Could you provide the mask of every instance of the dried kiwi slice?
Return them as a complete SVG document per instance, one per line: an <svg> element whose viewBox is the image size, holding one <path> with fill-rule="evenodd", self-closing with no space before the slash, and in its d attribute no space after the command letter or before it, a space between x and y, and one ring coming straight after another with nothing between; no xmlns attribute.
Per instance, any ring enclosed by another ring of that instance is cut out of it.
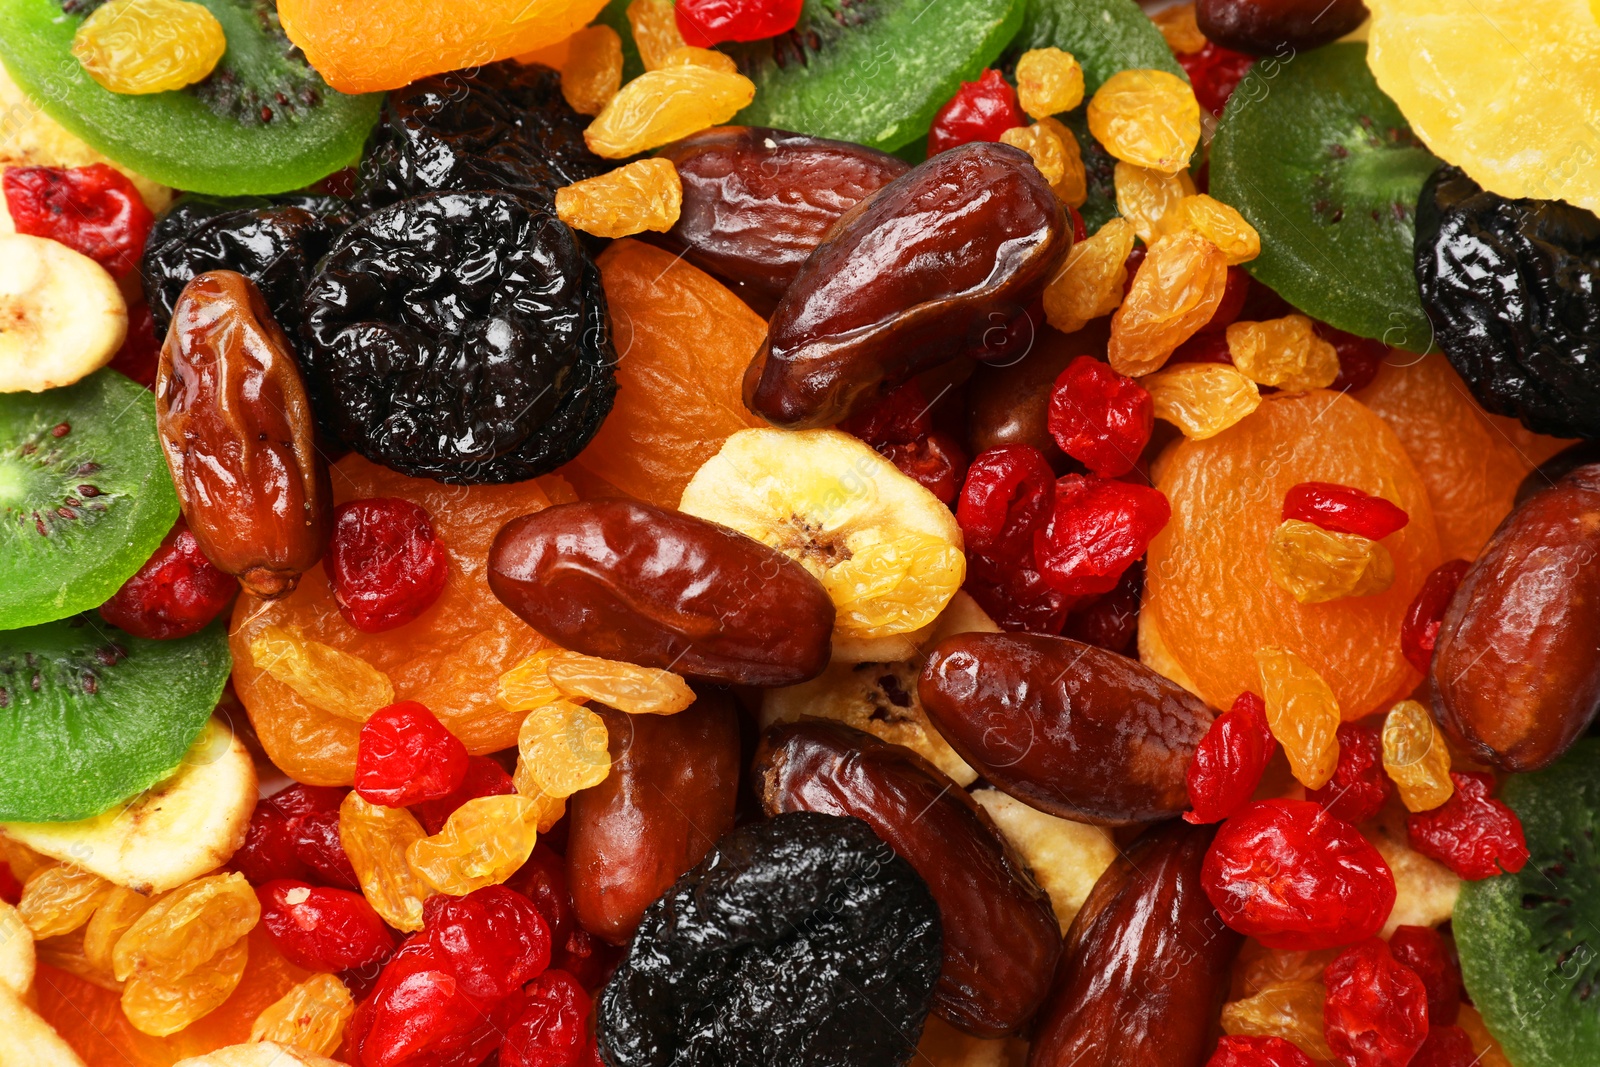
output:
<svg viewBox="0 0 1600 1067"><path fill-rule="evenodd" d="M1600 739L1585 739L1574 746L1559 763L1539 772L1510 777L1501 797L1520 815L1531 857L1520 873L1464 884L1452 921L1467 989L1489 1028L1518 1067L1600 1067L1600 839Z"/></svg>
<svg viewBox="0 0 1600 1067"><path fill-rule="evenodd" d="M1160 69L1188 80L1156 25L1132 0L1029 0L1025 21L1005 53L1011 63L1026 50L1053 46L1073 54L1083 68L1087 98L1115 73L1129 69Z"/></svg>
<svg viewBox="0 0 1600 1067"><path fill-rule="evenodd" d="M1440 162L1415 137L1397 108L1380 90L1366 66L1366 45L1348 42L1314 50L1285 63L1257 63L1241 81L1219 123L1211 146L1210 193L1241 211L1261 234L1262 255L1246 266L1249 272L1303 311L1342 330L1416 352L1428 352L1434 341L1413 274L1414 213L1423 184Z"/></svg>
<svg viewBox="0 0 1600 1067"><path fill-rule="evenodd" d="M144 640L114 629L92 613L0 635L0 822L67 822L91 817L148 788L175 770L216 706L231 667L223 620L191 637L167 641Z"/></svg>

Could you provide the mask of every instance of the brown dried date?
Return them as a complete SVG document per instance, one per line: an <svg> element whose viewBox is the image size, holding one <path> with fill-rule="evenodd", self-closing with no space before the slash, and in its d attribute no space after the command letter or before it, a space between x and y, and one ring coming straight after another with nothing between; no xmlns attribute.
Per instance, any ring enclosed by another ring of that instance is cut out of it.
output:
<svg viewBox="0 0 1600 1067"><path fill-rule="evenodd" d="M1435 715L1448 736L1474 756L1508 772L1534 771L1552 764L1582 735L1600 709L1600 563L1600 463L1573 469L1552 486L1530 496L1501 524L1462 580L1441 625L1429 675Z"/></svg>
<svg viewBox="0 0 1600 1067"><path fill-rule="evenodd" d="M750 410L782 427L832 426L912 376L959 356L1016 351L1008 327L1037 297L1072 242L1062 206L1026 152L995 143L973 141L920 164L844 215L807 261L773 313L767 338L744 376L744 397Z"/></svg>
<svg viewBox="0 0 1600 1067"><path fill-rule="evenodd" d="M799 564L771 548L734 530L682 513L634 501L607 499L559 505L509 522L498 532L489 554L488 582L500 601L554 643L574 651L673 671L706 680L764 686L790 686L817 676L828 663L835 609L822 585Z"/></svg>
<svg viewBox="0 0 1600 1067"><path fill-rule="evenodd" d="M919 696L933 724L959 755L998 788L1040 810L1063 817L1110 825L1147 822L1174 816L1189 806L1184 774L1215 714L1202 701L1137 661L1069 638L1023 633L967 633L948 638L934 647L919 679Z"/></svg>
<svg viewBox="0 0 1600 1067"><path fill-rule="evenodd" d="M1176 820L1148 830L1101 876L1067 934L1067 949L1031 1046L1028 1067L1202 1067L1214 1047L1216 1027L1242 936L1228 929L1205 896L1200 871L1216 826L1190 826Z"/></svg>
<svg viewBox="0 0 1600 1067"><path fill-rule="evenodd" d="M924 878L939 907L943 931L943 963L934 994L934 1010L960 1029L979 1036L996 1037L1014 1033L1033 1016L1048 989L1061 949L1060 930L1045 892L971 797L941 772L912 751L835 721L808 720L770 727L763 736L754 765L758 793L768 815L800 810L861 818Z"/></svg>
<svg viewBox="0 0 1600 1067"><path fill-rule="evenodd" d="M290 344L252 281L232 271L213 271L191 279L178 298L162 351L155 386L158 430L184 516L207 559L237 578L247 591L266 600L286 595L321 557L330 536L331 494L326 465L315 448L313 414Z"/></svg>
<svg viewBox="0 0 1600 1067"><path fill-rule="evenodd" d="M689 261L738 285L739 290L775 301L791 283L830 227L848 210L909 170L909 163L865 146L765 128L715 127L672 144L657 154L672 161L683 185L682 213L668 236L686 249Z"/></svg>
<svg viewBox="0 0 1600 1067"><path fill-rule="evenodd" d="M979 365L966 386L968 441L971 455L976 456L990 448L1023 443L1040 449L1052 465L1065 472L1071 462L1060 450L1047 428L1047 412L1056 377L1080 354L1105 358L1109 333L1108 319L1100 318L1069 336L1052 329L1042 329L1027 357L1011 362Z"/></svg>
<svg viewBox="0 0 1600 1067"><path fill-rule="evenodd" d="M614 944L625 944L638 926L646 907L708 853L717 840L733 826L740 768L739 727L730 697L714 692L701 695L691 707L673 716L634 716L592 704L608 728L611 771L603 784L575 793L569 803L567 861L572 897L578 920L586 930Z"/></svg>

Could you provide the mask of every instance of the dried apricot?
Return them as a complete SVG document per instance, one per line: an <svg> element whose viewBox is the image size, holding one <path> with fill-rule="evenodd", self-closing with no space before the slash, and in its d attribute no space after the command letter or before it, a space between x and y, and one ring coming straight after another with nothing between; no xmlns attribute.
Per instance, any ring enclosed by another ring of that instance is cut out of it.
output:
<svg viewBox="0 0 1600 1067"><path fill-rule="evenodd" d="M1394 578L1393 560L1381 543L1359 535L1327 530L1308 522L1291 519L1283 522L1274 530L1268 545L1269 568L1274 582L1302 604L1322 603L1347 597L1374 596L1390 587Z"/></svg>
<svg viewBox="0 0 1600 1067"><path fill-rule="evenodd" d="M591 116L599 114L620 89L623 64L621 39L617 31L610 26L599 24L577 31L568 40L568 54L561 68L562 93L568 104L578 113Z"/></svg>
<svg viewBox="0 0 1600 1067"><path fill-rule="evenodd" d="M1233 367L1221 364L1184 363L1141 378L1139 384L1151 394L1155 416L1178 426L1189 439L1201 440L1215 436L1247 416L1259 406L1261 398L1256 385Z"/></svg>
<svg viewBox="0 0 1600 1067"><path fill-rule="evenodd" d="M1130 376L1141 376L1160 369L1174 350L1213 318L1226 290L1227 266L1225 254L1202 235L1186 230L1155 239L1121 304L1113 315L1107 357L1114 370Z"/></svg>
<svg viewBox="0 0 1600 1067"><path fill-rule="evenodd" d="M622 159L726 122L754 99L754 84L742 75L696 65L667 67L647 72L623 86L583 134L590 150L605 159Z"/></svg>
<svg viewBox="0 0 1600 1067"><path fill-rule="evenodd" d="M251 1042L268 1041L295 1047L317 1055L331 1056L341 1043L346 1023L353 1014L355 1005L349 990L336 975L318 974L293 987L259 1014L250 1027Z"/></svg>
<svg viewBox="0 0 1600 1067"><path fill-rule="evenodd" d="M1121 70L1105 81L1088 103L1087 118L1090 131L1111 156L1123 161L1173 174L1187 166L1200 140L1199 107L1189 83L1177 75L1157 70Z"/></svg>
<svg viewBox="0 0 1600 1067"><path fill-rule="evenodd" d="M682 677L670 671L570 652L562 652L550 658L545 667L547 676L564 697L579 703L589 700L595 700L615 709L632 714L673 714L688 707L696 697Z"/></svg>
<svg viewBox="0 0 1600 1067"><path fill-rule="evenodd" d="M122 1010L134 1028L145 1034L162 1037L183 1029L222 1005L240 984L248 961L249 941L241 937L198 968L176 979L168 979L142 972L129 979L124 986L121 998Z"/></svg>
<svg viewBox="0 0 1600 1067"><path fill-rule="evenodd" d="M1304 314L1295 313L1280 318L1263 321L1237 321L1226 326L1227 348L1235 366L1258 384L1294 391L1325 388L1332 384L1340 372L1338 356L1332 344L1315 334L1312 321Z"/></svg>
<svg viewBox="0 0 1600 1067"><path fill-rule="evenodd" d="M427 837L422 826L408 810L371 804L352 790L340 804L339 823L340 841L358 878L364 897L386 922L400 930L413 931L423 926L423 901L434 892L410 867L406 858L410 845Z"/></svg>
<svg viewBox="0 0 1600 1067"><path fill-rule="evenodd" d="M604 723L594 712L566 701L557 701L529 713L521 729L518 740L519 760L518 770L543 793L551 797L561 798L604 781L610 771L609 736Z"/></svg>
<svg viewBox="0 0 1600 1067"><path fill-rule="evenodd" d="M471 799L451 814L440 833L413 842L406 848L406 861L413 871L435 891L461 897L478 889L502 883L527 862L537 840L540 805L532 799L513 793Z"/></svg>
<svg viewBox="0 0 1600 1067"><path fill-rule="evenodd" d="M1018 100L1025 113L1035 120L1073 110L1081 103L1085 89L1083 68L1073 55L1053 46L1025 51L1015 64Z"/></svg>
<svg viewBox="0 0 1600 1067"><path fill-rule="evenodd" d="M254 890L241 873L230 873L201 877L163 895L141 914L115 944L111 958L116 979L126 981L139 976L150 976L174 982L200 969L229 946L243 938L260 920L260 905Z"/></svg>
<svg viewBox="0 0 1600 1067"><path fill-rule="evenodd" d="M1194 195L1195 187L1187 167L1171 174L1119 161L1112 172L1118 213L1133 223L1138 236L1148 245L1158 237L1180 228L1166 220L1186 197Z"/></svg>
<svg viewBox="0 0 1600 1067"><path fill-rule="evenodd" d="M652 158L631 163L595 177L582 180L557 190L555 203L558 217L573 228L603 238L622 238L648 230L665 233L677 222L682 207L682 186L671 160Z"/></svg>
<svg viewBox="0 0 1600 1067"><path fill-rule="evenodd" d="M1112 217L1089 239L1073 245L1058 272L1044 290L1043 304L1048 323L1061 333L1076 333L1091 320L1113 312L1121 302L1127 277L1126 260L1134 245L1136 229L1126 218Z"/></svg>

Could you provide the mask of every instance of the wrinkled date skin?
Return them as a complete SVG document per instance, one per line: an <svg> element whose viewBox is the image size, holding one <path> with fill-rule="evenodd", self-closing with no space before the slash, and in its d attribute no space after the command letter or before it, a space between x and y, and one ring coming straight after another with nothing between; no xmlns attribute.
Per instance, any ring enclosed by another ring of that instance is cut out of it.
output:
<svg viewBox="0 0 1600 1067"><path fill-rule="evenodd" d="M847 211L911 168L898 158L864 146L771 129L735 126L712 128L668 146L658 154L672 161L683 185L682 210L669 236L686 249L689 261L772 301L781 296L832 225Z"/></svg>
<svg viewBox="0 0 1600 1067"><path fill-rule="evenodd" d="M992 1038L1014 1033L1033 1015L1049 987L1061 949L1060 929L1045 893L966 791L912 751L835 721L807 720L773 727L764 733L754 765L758 793L768 815L801 810L861 818L924 878L938 905L944 934L942 970L934 992L934 1011L958 1027L975 1035Z"/></svg>
<svg viewBox="0 0 1600 1067"><path fill-rule="evenodd" d="M1028 1067L1202 1067L1214 1047L1216 1026L1242 936L1227 928L1208 900L1201 883L1201 867L1216 826L1170 822L1147 831L1100 878L1067 934L1067 947L1030 1049Z"/></svg>
<svg viewBox="0 0 1600 1067"><path fill-rule="evenodd" d="M1223 47L1252 55L1291 58L1295 51L1314 48L1334 41L1355 29L1367 18L1368 12L1362 0L1196 0L1196 18L1200 29L1207 39Z"/></svg>
<svg viewBox="0 0 1600 1067"><path fill-rule="evenodd" d="M498 533L489 555L489 585L503 603L547 638L566 649L673 671L714 682L784 687L815 677L827 665L835 610L823 586L796 562L747 536L708 521L643 503L613 499L564 504L512 520Z"/></svg>
<svg viewBox="0 0 1600 1067"><path fill-rule="evenodd" d="M974 142L943 153L918 166L842 217L787 289L772 316L768 337L745 375L744 394L748 409L779 426L797 428L833 425L916 374L962 355L981 356L992 348L1011 354L1015 347L1007 328L1039 295L1072 242L1064 210L1026 153L998 143Z"/></svg>
<svg viewBox="0 0 1600 1067"><path fill-rule="evenodd" d="M577 793L569 801L567 863L574 908L584 929L614 944L625 944L639 924L645 909L710 851L716 840L733 827L740 768L739 727L730 697L710 691L685 710L673 716L631 715L595 705L610 734L611 773L601 785Z"/></svg>
<svg viewBox="0 0 1600 1067"><path fill-rule="evenodd" d="M935 727L967 762L998 788L1043 811L1077 820L1112 825L1148 822L1175 816L1188 806L1185 771L1215 714L1201 700L1136 661L1068 638L1023 633L967 633L948 638L934 647L919 679L919 696Z"/></svg>
<svg viewBox="0 0 1600 1067"><path fill-rule="evenodd" d="M1472 754L1507 772L1534 771L1550 765L1581 736L1600 710L1600 523L1600 466L1581 466L1518 506L1501 525L1462 580L1441 625L1429 676L1435 715L1450 738Z"/></svg>
<svg viewBox="0 0 1600 1067"><path fill-rule="evenodd" d="M287 337L272 318L257 287L242 274L216 270L194 278L179 296L162 352L155 386L158 430L185 519L207 559L239 580L245 590L267 600L287 595L324 553L331 531L331 491L326 466L315 447L313 413Z"/></svg>

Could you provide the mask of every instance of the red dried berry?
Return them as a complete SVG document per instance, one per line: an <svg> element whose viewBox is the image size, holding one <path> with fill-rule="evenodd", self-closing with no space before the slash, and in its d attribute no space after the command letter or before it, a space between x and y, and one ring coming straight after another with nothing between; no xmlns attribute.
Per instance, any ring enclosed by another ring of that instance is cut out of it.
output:
<svg viewBox="0 0 1600 1067"><path fill-rule="evenodd" d="M1283 1038L1273 1037L1236 1035L1222 1037L1215 1052L1207 1062L1205 1067L1315 1067L1314 1062L1298 1048Z"/></svg>
<svg viewBox="0 0 1600 1067"><path fill-rule="evenodd" d="M1140 243L1132 249L1126 258L1124 264L1126 275L1126 280L1124 284L1124 299L1131 289L1136 276L1146 257L1146 248Z"/></svg>
<svg viewBox="0 0 1600 1067"><path fill-rule="evenodd" d="M1179 54L1175 57L1188 75L1198 103L1219 118L1237 85L1255 61L1255 57L1227 49L1208 41L1204 48L1197 53Z"/></svg>
<svg viewBox="0 0 1600 1067"><path fill-rule="evenodd" d="M1452 772L1450 776L1456 790L1443 805L1431 811L1409 815L1406 821L1411 848L1443 863L1463 879L1474 881L1521 870L1530 857L1520 819L1510 807L1491 796L1494 782L1489 774Z"/></svg>
<svg viewBox="0 0 1600 1067"><path fill-rule="evenodd" d="M231 863L252 885L259 886L276 879L306 880L313 876L313 870L300 856L300 830L303 817L319 814L332 814L336 820L339 805L348 790L336 787L318 787L297 784L257 803L252 815L244 842L232 857Z"/></svg>
<svg viewBox="0 0 1600 1067"><path fill-rule="evenodd" d="M1407 1067L1476 1067L1482 1058L1475 1051L1469 1035L1459 1026L1434 1024L1430 1029L1428 1038Z"/></svg>
<svg viewBox="0 0 1600 1067"><path fill-rule="evenodd" d="M1385 942L1371 936L1341 953L1323 972L1327 990L1324 1013L1326 1040L1344 1067L1404 1067L1409 1064L1428 1036L1427 996L1421 978L1394 958Z"/></svg>
<svg viewBox="0 0 1600 1067"><path fill-rule="evenodd" d="M761 40L787 32L795 27L802 9L802 0L677 0L674 11L679 30L686 43L699 47L709 47L713 44L732 41L745 42Z"/></svg>
<svg viewBox="0 0 1600 1067"><path fill-rule="evenodd" d="M1306 801L1272 799L1250 802L1223 823L1208 852L1201 875L1206 894L1227 925L1273 949L1314 950L1344 945L1375 935L1386 920L1397 896L1393 876L1382 856L1353 826L1325 812L1319 805Z"/></svg>
<svg viewBox="0 0 1600 1067"><path fill-rule="evenodd" d="M1073 239L1074 243L1086 240L1088 235L1086 225L1082 216L1077 209L1068 205L1067 210L1072 227Z"/></svg>
<svg viewBox="0 0 1600 1067"><path fill-rule="evenodd" d="M576 923L564 858L541 839L536 845L528 861L505 883L506 887L530 899L538 909L548 928L553 946L562 946Z"/></svg>
<svg viewBox="0 0 1600 1067"><path fill-rule="evenodd" d="M334 972L379 964L395 950L393 934L361 894L337 889L313 886L303 881L277 879L257 888L261 909L261 924L280 953L292 963L308 970Z"/></svg>
<svg viewBox="0 0 1600 1067"><path fill-rule="evenodd" d="M1047 522L1054 503L1055 475L1041 451L1029 445L1006 445L983 451L970 465L955 512L968 553L994 561L1007 571L1031 562L1033 534Z"/></svg>
<svg viewBox="0 0 1600 1067"><path fill-rule="evenodd" d="M1164 494L1152 487L1090 476L1068 475L1057 480L1054 506L1047 526L1034 534L1034 554L1039 572L1047 583L1065 594L1079 596L1110 591L1130 565L1145 554L1148 544L1170 519L1170 506Z"/></svg>
<svg viewBox="0 0 1600 1067"><path fill-rule="evenodd" d="M548 967L551 955L550 931L542 915L530 899L502 885L484 887L459 898L441 894L429 898L424 905L424 931L437 959L449 966L466 995L493 1000L509 996Z"/></svg>
<svg viewBox="0 0 1600 1067"><path fill-rule="evenodd" d="M129 306L128 330L123 343L108 366L153 392L162 342L156 337L152 313L147 303L142 300Z"/></svg>
<svg viewBox="0 0 1600 1067"><path fill-rule="evenodd" d="M1333 776L1323 787L1307 791L1306 798L1320 805L1332 815L1352 824L1364 822L1377 814L1393 792L1393 784L1382 765L1382 736L1378 729L1356 723L1344 723L1338 729L1339 757Z"/></svg>
<svg viewBox="0 0 1600 1067"><path fill-rule="evenodd" d="M1127 654L1135 641L1144 585L1144 564L1140 560L1126 570L1113 590L1086 603L1081 601L1073 605L1061 633L1065 636L1120 654Z"/></svg>
<svg viewBox="0 0 1600 1067"><path fill-rule="evenodd" d="M215 566L203 554L193 534L180 519L152 556L99 610L104 620L140 638L163 640L190 636L205 628L230 604L239 587L238 581Z"/></svg>
<svg viewBox="0 0 1600 1067"><path fill-rule="evenodd" d="M931 406L917 383L912 380L888 393L875 403L851 416L839 424L838 428L855 436L875 448L890 444L913 443L929 435L933 429L930 413Z"/></svg>
<svg viewBox="0 0 1600 1067"><path fill-rule="evenodd" d="M1227 345L1225 332L1200 332L1181 344L1170 357L1169 363L1210 363L1232 365L1233 359Z"/></svg>
<svg viewBox="0 0 1600 1067"><path fill-rule="evenodd" d="M1229 711L1216 718L1199 744L1187 771L1187 788L1192 810L1183 814L1185 821L1195 824L1217 822L1228 818L1251 799L1276 748L1266 716L1264 700L1256 694L1245 691L1237 697Z"/></svg>
<svg viewBox="0 0 1600 1067"><path fill-rule="evenodd" d="M339 831L339 813L335 810L311 813L298 818L295 827L295 849L297 857L308 866L313 877L329 885L352 890L359 890L359 881L343 847Z"/></svg>
<svg viewBox="0 0 1600 1067"><path fill-rule="evenodd" d="M1428 673L1442 620L1471 563L1465 560L1457 559L1443 563L1431 571L1408 608L1401 627L1401 645L1403 653L1410 664L1423 674Z"/></svg>
<svg viewBox="0 0 1600 1067"><path fill-rule="evenodd" d="M1149 393L1135 381L1118 373L1105 363L1088 356L1079 356L1060 373L1051 392L1047 413L1047 429L1063 452L1084 464L1092 473L1104 477L1117 477L1133 469L1150 438L1153 426L1153 403Z"/></svg>
<svg viewBox="0 0 1600 1067"><path fill-rule="evenodd" d="M139 263L154 217L129 179L107 164L94 164L72 169L34 166L5 168L2 184L6 203L16 232L55 240L96 261L115 277L126 274Z"/></svg>
<svg viewBox="0 0 1600 1067"><path fill-rule="evenodd" d="M337 813L349 789L337 786L316 786L297 783L275 794L261 803L271 805L287 816L298 819L302 817L316 814Z"/></svg>
<svg viewBox="0 0 1600 1067"><path fill-rule="evenodd" d="M1314 324L1314 332L1335 347L1341 371L1329 388L1336 391L1352 392L1364 388L1374 380L1390 350L1382 341L1357 336L1335 328L1319 321Z"/></svg>
<svg viewBox="0 0 1600 1067"><path fill-rule="evenodd" d="M1022 631L1047 634L1061 634L1069 612L1078 599L1064 594L1045 583L1043 577L1030 565L1012 566L1008 569L993 564L980 568L985 561L982 557L972 557L964 588L997 625L1009 632Z"/></svg>
<svg viewBox="0 0 1600 1067"><path fill-rule="evenodd" d="M514 780L495 760L486 756L470 756L467 762L465 774L460 785L450 794L442 798L420 802L412 806L412 811L429 835L437 834L454 811L469 800L487 796L506 795L515 792Z"/></svg>
<svg viewBox="0 0 1600 1067"><path fill-rule="evenodd" d="M341 615L355 628L372 634L408 624L430 607L443 590L448 572L448 552L436 535L427 511L411 501L391 498L371 498L341 504L334 513L334 526L324 563Z"/></svg>
<svg viewBox="0 0 1600 1067"><path fill-rule="evenodd" d="M1330 531L1354 534L1378 541L1409 524L1409 515L1393 503L1353 487L1321 482L1304 482L1291 487L1285 495L1281 516L1283 520L1300 520Z"/></svg>
<svg viewBox="0 0 1600 1067"><path fill-rule="evenodd" d="M467 770L468 753L464 745L422 704L415 701L402 701L376 711L362 727L359 735L354 778L355 791L372 804L396 807L447 797L461 785Z"/></svg>
<svg viewBox="0 0 1600 1067"><path fill-rule="evenodd" d="M499 1067L581 1067L587 1043L587 1021L591 1008L591 999L576 979L565 971L549 970L532 981L525 990L522 1010L510 1026L500 1046Z"/></svg>
<svg viewBox="0 0 1600 1067"><path fill-rule="evenodd" d="M569 932L565 945L553 957L554 966L573 975L585 989L594 994L607 982L625 953L627 946L614 946L590 935L580 928Z"/></svg>
<svg viewBox="0 0 1600 1067"><path fill-rule="evenodd" d="M944 504L953 504L967 469L967 461L964 451L951 435L941 432L935 432L915 442L880 445L875 447L901 472L919 483Z"/></svg>
<svg viewBox="0 0 1600 1067"><path fill-rule="evenodd" d="M985 70L977 81L962 83L956 94L938 110L929 133L927 153L930 157L967 143L978 141L996 142L1006 130L1024 125L1024 119L1014 89L996 69Z"/></svg>
<svg viewBox="0 0 1600 1067"><path fill-rule="evenodd" d="M23 885L16 877L9 864L0 860L0 899L14 906L20 902L23 889Z"/></svg>
<svg viewBox="0 0 1600 1067"><path fill-rule="evenodd" d="M1430 1024L1437 1028L1454 1023L1458 1017L1461 1001L1462 976L1449 944L1439 931L1427 927L1400 925L1389 938L1389 947L1395 958L1418 974L1427 992Z"/></svg>
<svg viewBox="0 0 1600 1067"><path fill-rule="evenodd" d="M519 996L487 1001L465 993L446 961L440 959L424 932L409 937L385 966L370 995L359 1005L347 1028L347 1046L360 1067L476 1067L496 1048L505 1029L521 1008Z"/></svg>

